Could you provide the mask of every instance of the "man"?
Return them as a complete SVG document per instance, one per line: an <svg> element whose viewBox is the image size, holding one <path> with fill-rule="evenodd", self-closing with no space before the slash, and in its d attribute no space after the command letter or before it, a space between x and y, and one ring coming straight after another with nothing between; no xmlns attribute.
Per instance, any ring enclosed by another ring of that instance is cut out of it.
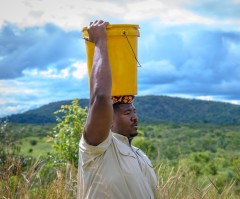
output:
<svg viewBox="0 0 240 199"><path fill-rule="evenodd" d="M95 44L93 65L90 80L90 101L89 110L84 132L80 142L79 175L79 183L78 198L83 199L154 199L157 182L156 176L153 169L150 161L141 150L131 145L131 141L138 133L138 119L135 108L132 103L133 96L125 96L111 97L111 92L112 80L108 57L106 27L108 23L101 20L90 23L88 29L89 37L87 40Z"/></svg>

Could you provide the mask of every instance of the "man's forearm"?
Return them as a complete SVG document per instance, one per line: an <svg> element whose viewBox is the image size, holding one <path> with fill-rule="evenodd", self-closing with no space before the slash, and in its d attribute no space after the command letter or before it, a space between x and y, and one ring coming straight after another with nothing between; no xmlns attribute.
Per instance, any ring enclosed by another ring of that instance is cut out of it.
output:
<svg viewBox="0 0 240 199"><path fill-rule="evenodd" d="M105 97L109 97L110 99L111 93L112 81L110 65L109 64L108 54L107 47L107 43L105 39L104 39L95 44L95 48L93 66L90 83L91 83L90 88L92 90L90 90L92 97L96 97L98 96Z"/></svg>
<svg viewBox="0 0 240 199"><path fill-rule="evenodd" d="M88 31L90 36L90 41L95 43L93 66L90 78L90 103L88 115L85 128L85 138L88 144L96 146L102 142L108 137L110 128L111 128L112 118L113 110L112 112L111 92L112 80L111 76L111 72L109 63L107 45L107 40L106 27L107 23L100 20L90 24Z"/></svg>

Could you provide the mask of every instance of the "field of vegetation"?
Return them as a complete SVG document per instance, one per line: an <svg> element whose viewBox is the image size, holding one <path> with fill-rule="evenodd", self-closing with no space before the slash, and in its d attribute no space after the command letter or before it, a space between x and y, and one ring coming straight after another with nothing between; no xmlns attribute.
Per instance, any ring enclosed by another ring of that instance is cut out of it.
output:
<svg viewBox="0 0 240 199"><path fill-rule="evenodd" d="M133 144L143 150L150 158L154 164L158 179L157 197L160 199L176 198L178 199L207 198L211 199L216 198L240 198L240 125L228 125L204 123L147 123L140 124L139 136L133 140ZM6 121L1 121L0 132L0 198L51 198L68 199L76 198L77 190L77 174L78 142L80 137L80 133L86 117L86 110L79 107L77 100L73 100L72 104L63 106L58 113L61 113L57 124L24 124L10 123Z"/></svg>

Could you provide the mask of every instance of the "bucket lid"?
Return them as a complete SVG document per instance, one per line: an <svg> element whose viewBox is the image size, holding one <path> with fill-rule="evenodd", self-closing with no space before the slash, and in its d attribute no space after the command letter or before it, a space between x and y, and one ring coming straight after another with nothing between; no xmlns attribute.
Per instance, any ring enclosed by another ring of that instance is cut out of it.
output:
<svg viewBox="0 0 240 199"><path fill-rule="evenodd" d="M125 35L123 34L130 36L140 36L139 30L138 29L140 28L139 25L135 24L110 24L106 26L107 31L107 35L110 36L114 36ZM83 27L82 32L82 37L84 38L88 37L87 27Z"/></svg>

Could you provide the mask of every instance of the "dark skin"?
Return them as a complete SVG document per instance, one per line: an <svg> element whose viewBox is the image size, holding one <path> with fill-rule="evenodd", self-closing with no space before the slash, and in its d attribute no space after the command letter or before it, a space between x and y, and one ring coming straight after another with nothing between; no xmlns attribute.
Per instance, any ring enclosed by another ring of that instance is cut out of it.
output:
<svg viewBox="0 0 240 199"><path fill-rule="evenodd" d="M121 134L129 138L130 143L132 139L137 135L137 121L138 119L135 112L136 112L135 108L132 104L128 104L120 105L118 109L113 112L113 107L111 97L112 79L111 75L111 71L109 63L107 47L107 38L106 27L109 23L101 20L97 20L96 22L91 22L87 30L88 30L89 38L85 40L95 43L93 66L90 78L90 101L88 115L86 122L84 136L87 143L94 146L97 146L107 138L111 128L113 132Z"/></svg>
<svg viewBox="0 0 240 199"><path fill-rule="evenodd" d="M120 104L117 109L114 110L113 121L111 130L116 133L120 134L127 137L128 138L130 143L133 138L138 135L138 131L137 133L138 127L138 118L136 112L136 110L133 104Z"/></svg>
<svg viewBox="0 0 240 199"><path fill-rule="evenodd" d="M95 44L93 65L91 74L90 79L90 101L88 115L86 122L85 129L84 137L88 144L96 146L97 145L104 141L107 137L112 124L113 112L111 97L111 90L112 82L111 73L108 56L107 45L107 40L106 27L108 23L101 20L98 20L93 23L92 21L88 28L89 37L87 40Z"/></svg>

